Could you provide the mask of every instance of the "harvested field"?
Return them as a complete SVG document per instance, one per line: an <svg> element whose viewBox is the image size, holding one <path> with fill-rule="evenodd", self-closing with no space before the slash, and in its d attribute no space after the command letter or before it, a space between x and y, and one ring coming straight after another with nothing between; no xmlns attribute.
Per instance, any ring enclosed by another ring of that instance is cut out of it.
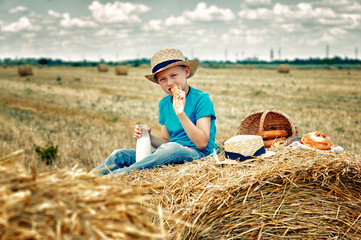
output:
<svg viewBox="0 0 361 240"><path fill-rule="evenodd" d="M145 68L128 68L128 75L115 75L112 70L98 75L97 67L58 67L36 68L33 76L19 77L15 67L0 68L0 179L1 183L0 212L0 235L5 239L15 239L27 237L35 239L74 239L76 234L84 238L135 239L318 239L360 239L360 203L361 81L361 72L357 70L297 70L294 66L289 74L279 74L276 70L256 69L214 69L200 68L189 84L210 93L217 115L217 143L221 144L236 133L241 120L252 112L273 108L288 114L296 122L300 136L312 131L321 130L335 144L343 147L346 152L338 154L285 149L281 146L272 148L278 155L268 159L261 158L230 166L217 166L213 156L192 163L134 172L127 175L112 177L96 177L87 173L116 149L123 147L134 148L135 144L132 135L134 125L145 123L152 127L152 133L158 136L160 131L157 120L157 103L164 95L159 86L145 80L144 75L150 71ZM34 146L45 146L50 142L58 146L57 159L50 165L46 165L34 150Z"/></svg>

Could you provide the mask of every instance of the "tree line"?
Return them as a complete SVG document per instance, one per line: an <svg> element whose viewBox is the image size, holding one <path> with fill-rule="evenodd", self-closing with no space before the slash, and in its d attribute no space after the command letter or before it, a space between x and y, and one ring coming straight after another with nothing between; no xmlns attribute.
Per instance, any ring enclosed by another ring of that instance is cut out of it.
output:
<svg viewBox="0 0 361 240"><path fill-rule="evenodd" d="M247 65L251 64L258 65L256 64L269 65L281 64L302 65L340 65L344 64L349 65L361 65L361 59L356 59L342 58L337 56L332 58L319 58L299 59L297 58L293 60L276 60L270 61L260 60L256 58L247 59L243 60L232 61L212 60L202 60L196 59L200 64L201 66L216 67L237 65L242 64ZM61 59L43 58L21 58L13 59L9 58L0 59L0 65L21 65L25 64L36 65L57 66L62 65L78 67L91 66L97 66L98 64L117 65L129 65L135 67L146 64L149 65L150 63L150 59L143 58L141 59L135 59L119 61L105 61L103 58L99 61L90 61L86 60L76 61L66 61Z"/></svg>

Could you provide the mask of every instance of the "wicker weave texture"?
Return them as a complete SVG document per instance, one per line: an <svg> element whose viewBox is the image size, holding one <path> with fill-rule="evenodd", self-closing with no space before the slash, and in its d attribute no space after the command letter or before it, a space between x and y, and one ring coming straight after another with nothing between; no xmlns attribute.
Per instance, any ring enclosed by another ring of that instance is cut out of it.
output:
<svg viewBox="0 0 361 240"><path fill-rule="evenodd" d="M268 110L264 110L255 112L250 114L243 119L237 129L237 134L244 135L255 135L260 134L264 131L279 130L285 130L289 133L287 137L292 136L298 136L298 129L296 124L293 119L283 112L275 109Z"/></svg>

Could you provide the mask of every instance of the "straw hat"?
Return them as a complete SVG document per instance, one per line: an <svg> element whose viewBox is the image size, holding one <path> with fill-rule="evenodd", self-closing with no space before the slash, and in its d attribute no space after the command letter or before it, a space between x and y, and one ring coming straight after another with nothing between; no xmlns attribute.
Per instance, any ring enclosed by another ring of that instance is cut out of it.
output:
<svg viewBox="0 0 361 240"><path fill-rule="evenodd" d="M194 60L185 60L185 58L180 50L176 49L163 49L154 54L152 58L151 59L151 64L152 74L144 76L149 80L158 84L158 81L153 77L159 72L165 70L172 67L181 65L190 67L190 74L188 78L192 77L196 72L198 68L198 62Z"/></svg>
<svg viewBox="0 0 361 240"><path fill-rule="evenodd" d="M262 137L257 135L239 135L232 137L224 142L225 157L236 160L244 160L252 158L256 156L263 157L267 157L274 156L275 152L265 150L264 143Z"/></svg>

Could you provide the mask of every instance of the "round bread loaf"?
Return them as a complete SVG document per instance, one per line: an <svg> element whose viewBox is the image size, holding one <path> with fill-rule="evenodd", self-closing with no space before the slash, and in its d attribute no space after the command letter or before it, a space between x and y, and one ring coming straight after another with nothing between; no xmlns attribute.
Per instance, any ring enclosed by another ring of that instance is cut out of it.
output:
<svg viewBox="0 0 361 240"><path fill-rule="evenodd" d="M307 134L301 139L301 143L309 147L321 150L330 150L330 149L333 145L333 144L330 140L326 139L326 137L323 133L319 131L315 131Z"/></svg>

